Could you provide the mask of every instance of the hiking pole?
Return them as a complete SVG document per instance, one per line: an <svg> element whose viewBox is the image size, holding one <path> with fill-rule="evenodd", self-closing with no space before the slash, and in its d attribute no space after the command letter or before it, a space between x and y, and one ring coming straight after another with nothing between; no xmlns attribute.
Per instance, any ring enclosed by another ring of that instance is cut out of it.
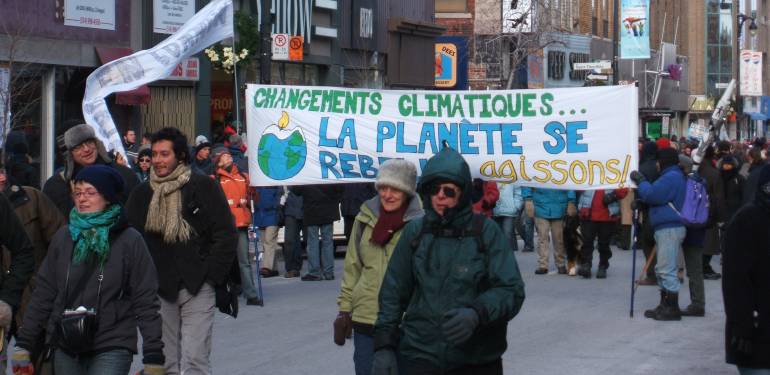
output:
<svg viewBox="0 0 770 375"><path fill-rule="evenodd" d="M251 228L253 235L249 235L249 241L252 242L252 240L254 245L255 263L255 271L258 290L259 301L258 306L264 306L264 299L261 281L260 264L260 257L258 245L259 241L259 236L258 229L255 224L256 220L254 205L253 199L250 199L250 205L252 220Z"/></svg>
<svg viewBox="0 0 770 375"><path fill-rule="evenodd" d="M634 310L634 303L636 287L636 277L635 273L636 265L637 241L638 232L637 225L638 227L639 211L636 207L633 212L633 224L631 229L632 265L632 288L630 300L630 318L633 318Z"/></svg>

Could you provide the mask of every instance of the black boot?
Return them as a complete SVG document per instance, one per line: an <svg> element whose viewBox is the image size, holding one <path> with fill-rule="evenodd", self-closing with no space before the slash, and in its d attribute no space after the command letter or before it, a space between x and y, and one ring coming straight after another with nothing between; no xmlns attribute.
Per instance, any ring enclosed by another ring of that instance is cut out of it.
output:
<svg viewBox="0 0 770 375"><path fill-rule="evenodd" d="M663 309L659 310L657 315L653 319L661 321L676 321L681 320L681 311L678 304L678 293L676 293L665 291L664 294L664 305Z"/></svg>
<svg viewBox="0 0 770 375"><path fill-rule="evenodd" d="M659 312L661 310L664 308L665 300L665 293L663 289L660 289L660 301L658 306L653 309L647 310L643 313L646 318L655 318Z"/></svg>
<svg viewBox="0 0 770 375"><path fill-rule="evenodd" d="M704 307L698 306L691 304L685 308L686 309L681 310L681 316L700 317L706 316L705 315L705 311Z"/></svg>
<svg viewBox="0 0 770 375"><path fill-rule="evenodd" d="M589 279L591 278L591 264L589 263L584 263L579 266L577 273L580 276L584 278Z"/></svg>

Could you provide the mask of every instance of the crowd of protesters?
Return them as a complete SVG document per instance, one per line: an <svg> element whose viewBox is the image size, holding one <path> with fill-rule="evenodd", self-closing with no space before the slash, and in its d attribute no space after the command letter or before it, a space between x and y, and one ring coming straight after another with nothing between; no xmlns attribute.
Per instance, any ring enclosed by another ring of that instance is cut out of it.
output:
<svg viewBox="0 0 770 375"><path fill-rule="evenodd" d="M215 310L236 316L238 294L250 305L262 304L255 278L280 276L278 257L284 258L283 277L312 281L334 280L334 223L343 219L347 248L335 322L335 342L340 345L353 336L356 374L501 374L507 322L515 317L524 302L524 286L514 254L523 240L522 252L537 252L536 275L555 274L607 279L613 243L621 249L641 248L647 260L640 285L658 285L661 303L644 313L647 318L665 321L706 315L704 280L722 280L727 320L727 360L744 372L770 366L767 359L770 306L767 302L769 257L770 181L766 141L758 140L749 145L724 141L705 148L699 165L692 161L699 144L694 140L639 139L640 165L630 176L636 187L589 191L552 190L472 179L468 165L459 153L447 147L427 162L418 181L416 165L393 159L381 165L374 184L250 187L244 139L234 131L224 132L212 142L201 134L191 144L182 132L172 127L143 135L141 145L132 129L123 133L126 157L108 152L89 125L72 126L64 135L64 165L38 189L37 172L24 165L24 142L10 136L0 175L0 213L4 220L0 241L10 252L10 270L0 288L0 327L17 339L10 356L15 374L50 373L126 374L137 350L137 327L142 336L144 374L212 374L210 359ZM689 179L696 174L709 196L707 223L689 227L680 219ZM678 293L685 278L689 284L690 304L681 310ZM722 274L715 272L713 256L722 254ZM250 252L249 236L258 236L257 254ZM308 256L307 272L301 276L303 252ZM283 245L279 245L279 228L284 228ZM253 269L253 257L259 257L259 269Z"/></svg>

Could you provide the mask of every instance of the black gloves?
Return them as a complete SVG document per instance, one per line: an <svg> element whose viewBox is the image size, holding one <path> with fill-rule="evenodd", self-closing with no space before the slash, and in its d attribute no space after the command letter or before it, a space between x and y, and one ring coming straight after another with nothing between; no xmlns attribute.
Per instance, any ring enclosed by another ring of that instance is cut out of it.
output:
<svg viewBox="0 0 770 375"><path fill-rule="evenodd" d="M458 308L448 311L444 316L445 321L442 325L442 328L445 338L449 341L455 344L460 344L468 340L472 335L479 323L479 317L475 310L471 308Z"/></svg>
<svg viewBox="0 0 770 375"><path fill-rule="evenodd" d="M610 205L612 203L617 201L618 200L617 196L614 191L606 191L604 195L602 201L603 205L606 207Z"/></svg>
<svg viewBox="0 0 770 375"><path fill-rule="evenodd" d="M632 171L629 177L637 186L638 185L642 182L647 180L646 179L644 175L638 171Z"/></svg>
<svg viewBox="0 0 770 375"><path fill-rule="evenodd" d="M372 368L372 375L398 375L397 361L395 353L392 349L388 348L378 350L374 354Z"/></svg>

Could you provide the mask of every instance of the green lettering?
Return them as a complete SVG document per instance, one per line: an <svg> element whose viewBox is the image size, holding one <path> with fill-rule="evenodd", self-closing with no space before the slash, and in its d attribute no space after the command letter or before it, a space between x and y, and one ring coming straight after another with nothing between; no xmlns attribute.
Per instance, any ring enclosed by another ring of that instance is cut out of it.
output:
<svg viewBox="0 0 770 375"><path fill-rule="evenodd" d="M528 94L523 94L522 98L523 100L523 109L522 114L527 117L532 117L537 115L536 111L532 109L532 103L536 98L536 94L532 93Z"/></svg>
<svg viewBox="0 0 770 375"><path fill-rule="evenodd" d="M398 101L399 113L403 116L409 116L411 112L411 109L413 104L410 99L411 98L407 95L401 95Z"/></svg>
<svg viewBox="0 0 770 375"><path fill-rule="evenodd" d="M540 109L540 114L544 116L547 116L552 114L553 113L553 109L551 103L554 99L554 98L553 94L549 93L544 93L541 97L541 102L542 106Z"/></svg>

